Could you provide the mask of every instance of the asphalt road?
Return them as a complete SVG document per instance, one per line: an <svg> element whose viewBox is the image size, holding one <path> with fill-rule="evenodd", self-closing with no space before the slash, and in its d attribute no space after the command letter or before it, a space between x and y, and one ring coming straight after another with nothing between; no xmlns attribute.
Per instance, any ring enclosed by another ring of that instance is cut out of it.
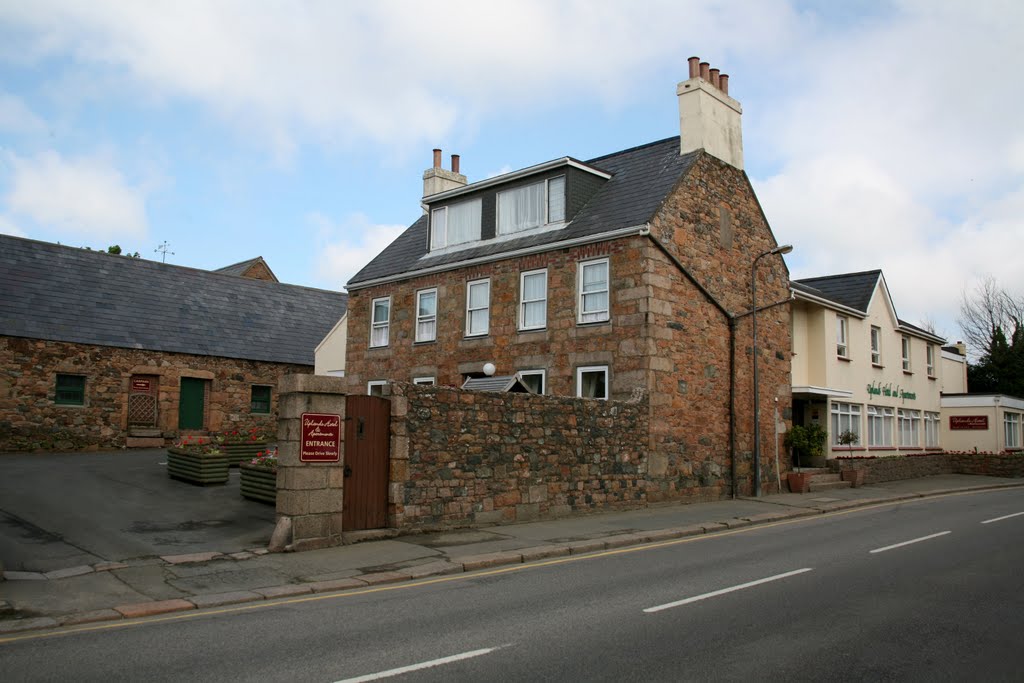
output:
<svg viewBox="0 0 1024 683"><path fill-rule="evenodd" d="M1024 669L1024 494L1014 490L935 498L711 535L419 582L163 617L143 622L93 625L77 632L41 632L0 641L0 658L6 680L289 681L375 680L397 669L415 667L394 681L490 680L1021 680Z"/></svg>

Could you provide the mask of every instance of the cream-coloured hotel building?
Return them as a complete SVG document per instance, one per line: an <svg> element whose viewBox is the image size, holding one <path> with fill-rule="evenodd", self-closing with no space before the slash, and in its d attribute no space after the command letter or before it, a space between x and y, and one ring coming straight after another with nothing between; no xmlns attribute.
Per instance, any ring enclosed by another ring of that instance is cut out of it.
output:
<svg viewBox="0 0 1024 683"><path fill-rule="evenodd" d="M941 412L941 391L966 391L966 364L954 361L957 354L943 350L944 339L899 319L881 270L868 271L793 281L792 330L793 347L792 364L793 424L819 424L828 430L828 455L888 455L944 448ZM851 447L839 445L839 435L848 430L857 434L857 444ZM944 374L949 374L948 385L944 386Z"/></svg>

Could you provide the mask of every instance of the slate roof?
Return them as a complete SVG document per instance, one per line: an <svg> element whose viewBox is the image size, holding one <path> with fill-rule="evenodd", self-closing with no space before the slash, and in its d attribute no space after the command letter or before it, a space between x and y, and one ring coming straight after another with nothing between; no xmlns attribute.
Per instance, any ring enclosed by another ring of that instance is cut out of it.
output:
<svg viewBox="0 0 1024 683"><path fill-rule="evenodd" d="M0 234L0 335L117 347L308 365L314 365L314 349L347 309L347 296L342 293L238 277L219 273L8 236Z"/></svg>
<svg viewBox="0 0 1024 683"><path fill-rule="evenodd" d="M269 266L261 256L250 259L214 270L213 272L236 276L243 276L250 267L262 262L276 282L276 278Z"/></svg>
<svg viewBox="0 0 1024 683"><path fill-rule="evenodd" d="M831 301L866 314L872 296L878 281L882 274L881 270L876 270L796 280L792 283L796 289Z"/></svg>
<svg viewBox="0 0 1024 683"><path fill-rule="evenodd" d="M495 376L487 377L467 378L461 388L465 390L500 392L525 393L532 393L528 387L522 383L517 375L509 376Z"/></svg>
<svg viewBox="0 0 1024 683"><path fill-rule="evenodd" d="M423 215L348 282L350 288L370 281L398 276L423 269L455 264L478 258L499 256L503 253L575 239L595 236L623 228L643 225L651 219L673 187L689 171L700 151L680 155L680 142L678 136L589 160L585 163L612 175L566 227L517 239L502 241L489 240L473 247L452 253L428 256L428 220Z"/></svg>

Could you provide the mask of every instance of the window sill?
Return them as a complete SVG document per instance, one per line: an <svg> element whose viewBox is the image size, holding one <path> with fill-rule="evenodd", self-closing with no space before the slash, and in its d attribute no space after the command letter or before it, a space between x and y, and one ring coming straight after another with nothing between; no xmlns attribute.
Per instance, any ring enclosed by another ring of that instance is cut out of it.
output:
<svg viewBox="0 0 1024 683"><path fill-rule="evenodd" d="M867 451L868 449L862 446L853 446L851 449L849 446L835 445L831 445L831 451L835 453L839 453L854 452L852 453Z"/></svg>
<svg viewBox="0 0 1024 683"><path fill-rule="evenodd" d="M413 342L413 346L421 346L438 343L436 339L429 340L415 341Z"/></svg>
<svg viewBox="0 0 1024 683"><path fill-rule="evenodd" d="M611 321L610 318L604 320L598 321L584 322L577 319L577 327L590 327L604 325L610 325Z"/></svg>
<svg viewBox="0 0 1024 683"><path fill-rule="evenodd" d="M903 374L910 376L914 375L913 371L907 370L903 370Z"/></svg>
<svg viewBox="0 0 1024 683"><path fill-rule="evenodd" d="M843 361L846 362L852 362L851 358L847 356L837 355L837 360Z"/></svg>
<svg viewBox="0 0 1024 683"><path fill-rule="evenodd" d="M928 379L932 381L936 381L937 379L937 377L933 375L928 375Z"/></svg>
<svg viewBox="0 0 1024 683"><path fill-rule="evenodd" d="M83 408L88 407L84 403L80 404L64 403L60 403L54 402L55 407L68 408Z"/></svg>
<svg viewBox="0 0 1024 683"><path fill-rule="evenodd" d="M464 335L463 340L477 340L487 338L489 335L489 333L485 333L481 334L469 335Z"/></svg>
<svg viewBox="0 0 1024 683"><path fill-rule="evenodd" d="M881 364L877 363L872 363L872 367L875 368L880 369L884 369L885 366Z"/></svg>
<svg viewBox="0 0 1024 683"><path fill-rule="evenodd" d="M895 450L896 447L891 445L883 445L879 446L869 446L868 449L870 451L888 451Z"/></svg>
<svg viewBox="0 0 1024 683"><path fill-rule="evenodd" d="M923 451L925 448L918 446L900 446L899 449L901 451Z"/></svg>

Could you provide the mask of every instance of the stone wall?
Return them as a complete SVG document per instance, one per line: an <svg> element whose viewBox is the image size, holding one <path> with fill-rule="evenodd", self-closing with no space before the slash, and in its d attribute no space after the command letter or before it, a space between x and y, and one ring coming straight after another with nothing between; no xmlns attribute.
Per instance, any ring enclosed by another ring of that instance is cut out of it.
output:
<svg viewBox="0 0 1024 683"><path fill-rule="evenodd" d="M235 359L87 345L12 337L0 337L0 451L67 450L89 450L124 447L128 428L128 391L132 374L158 376L158 429L167 440L178 437L178 404L182 376L210 380L206 409L206 432L245 431L255 427L273 433L277 426L277 385L284 373L312 373L312 367ZM81 406L57 405L55 401L56 374L85 375L85 404ZM251 385L271 385L271 414L251 413Z"/></svg>
<svg viewBox="0 0 1024 683"><path fill-rule="evenodd" d="M456 389L396 383L392 387L392 439L389 505L389 525L402 529L439 529L482 524L519 522L591 511L642 507L648 503L647 459L648 401L641 395L631 401L605 401L518 394L461 391Z"/></svg>
<svg viewBox="0 0 1024 683"><path fill-rule="evenodd" d="M829 460L829 465L834 472L853 469L866 471L865 480L867 484L946 474L960 474L983 475L1001 477L1024 477L1024 453L1001 454L937 453L927 455L878 458L837 458Z"/></svg>

